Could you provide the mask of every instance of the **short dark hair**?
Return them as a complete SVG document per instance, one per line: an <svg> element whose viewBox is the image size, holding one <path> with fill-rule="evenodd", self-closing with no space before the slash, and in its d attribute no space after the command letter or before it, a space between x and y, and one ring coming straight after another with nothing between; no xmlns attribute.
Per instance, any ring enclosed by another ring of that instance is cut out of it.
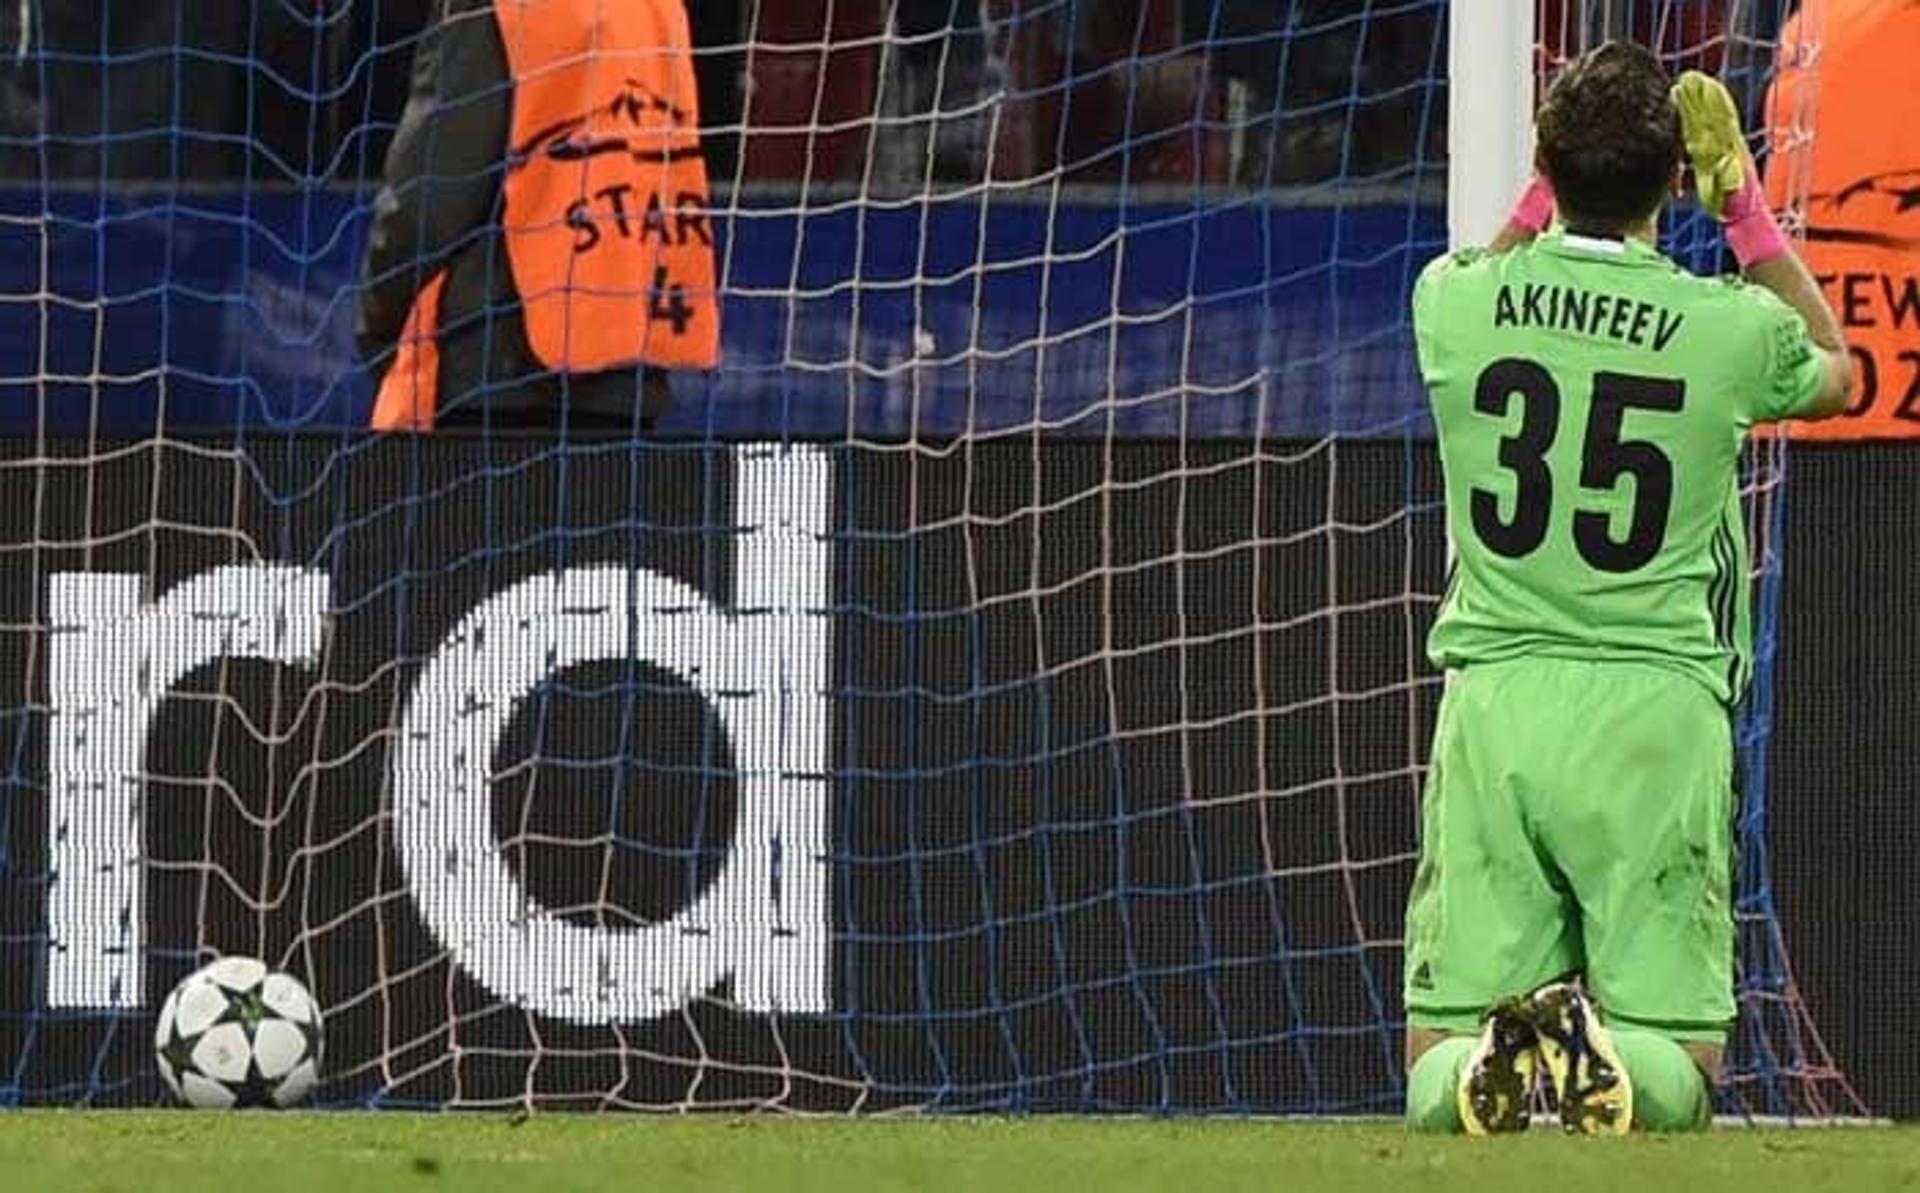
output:
<svg viewBox="0 0 1920 1193"><path fill-rule="evenodd" d="M1631 226L1656 212L1667 195L1675 167L1685 152L1680 117L1670 96L1670 75L1652 51L1633 42L1611 41L1576 58L1554 82L1536 117L1536 141L1539 164L1553 185L1562 220L1575 229L1581 224L1612 230Z"/></svg>

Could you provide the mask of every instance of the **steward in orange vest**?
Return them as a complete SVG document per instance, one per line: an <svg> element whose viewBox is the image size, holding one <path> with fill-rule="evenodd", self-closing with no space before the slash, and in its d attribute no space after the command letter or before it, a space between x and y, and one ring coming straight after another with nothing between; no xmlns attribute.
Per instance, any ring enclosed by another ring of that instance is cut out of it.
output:
<svg viewBox="0 0 1920 1193"><path fill-rule="evenodd" d="M359 318L359 348L381 380L371 425L383 430L423 430L447 424L645 429L672 401L663 369L715 366L719 332L708 181L701 151L690 34L681 0L441 0L441 16L415 52L410 97L388 154L383 187L375 199Z"/></svg>

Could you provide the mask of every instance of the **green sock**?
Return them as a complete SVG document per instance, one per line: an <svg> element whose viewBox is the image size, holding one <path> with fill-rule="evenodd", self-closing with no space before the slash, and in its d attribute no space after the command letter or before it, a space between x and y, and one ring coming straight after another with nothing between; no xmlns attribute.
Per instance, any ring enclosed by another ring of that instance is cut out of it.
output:
<svg viewBox="0 0 1920 1193"><path fill-rule="evenodd" d="M1476 1041L1473 1037L1454 1036L1443 1039L1421 1055L1408 1072L1406 1122L1410 1130L1427 1133L1460 1133L1463 1129L1458 1110L1457 1087L1461 1071L1474 1049Z"/></svg>
<svg viewBox="0 0 1920 1193"><path fill-rule="evenodd" d="M1633 1084L1635 1125L1651 1132L1691 1131L1705 1129L1711 1122L1711 1095L1704 1075L1681 1044L1659 1033L1639 1028L1610 1026L1611 1037Z"/></svg>

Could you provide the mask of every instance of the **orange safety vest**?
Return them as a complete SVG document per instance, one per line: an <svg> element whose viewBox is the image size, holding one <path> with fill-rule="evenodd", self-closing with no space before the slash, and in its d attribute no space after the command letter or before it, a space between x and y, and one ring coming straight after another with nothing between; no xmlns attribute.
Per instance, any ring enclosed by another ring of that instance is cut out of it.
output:
<svg viewBox="0 0 1920 1193"><path fill-rule="evenodd" d="M708 180L700 146L697 94L688 21L681 0L493 0L513 82L509 159L504 184L503 235L529 345L540 362L555 372L594 373L649 364L671 368L712 368L718 361L719 325ZM375 403L375 429L430 429L437 400L439 306L446 278L442 270L420 292Z"/></svg>
<svg viewBox="0 0 1920 1193"><path fill-rule="evenodd" d="M1808 0L1780 37L1780 72L1767 105L1772 149L1768 167L1769 196L1777 206L1791 193L1807 196L1805 260L1840 320L1855 366L1855 387L1844 418L1790 425L1794 436L1810 439L1920 437L1920 89L1912 83L1920 56L1920 0Z"/></svg>

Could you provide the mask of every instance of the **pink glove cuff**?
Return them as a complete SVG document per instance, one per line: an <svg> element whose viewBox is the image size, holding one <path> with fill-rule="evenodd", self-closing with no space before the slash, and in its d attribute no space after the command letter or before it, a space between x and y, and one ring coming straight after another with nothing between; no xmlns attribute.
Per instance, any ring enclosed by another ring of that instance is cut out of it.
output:
<svg viewBox="0 0 1920 1193"><path fill-rule="evenodd" d="M1509 215L1509 223L1522 227L1536 235L1544 231L1552 222L1555 205L1555 197L1551 184L1545 176L1536 174L1516 202Z"/></svg>
<svg viewBox="0 0 1920 1193"><path fill-rule="evenodd" d="M1789 245L1767 203L1755 174L1750 166L1743 187L1728 198L1725 211L1724 235L1742 270L1787 254Z"/></svg>

